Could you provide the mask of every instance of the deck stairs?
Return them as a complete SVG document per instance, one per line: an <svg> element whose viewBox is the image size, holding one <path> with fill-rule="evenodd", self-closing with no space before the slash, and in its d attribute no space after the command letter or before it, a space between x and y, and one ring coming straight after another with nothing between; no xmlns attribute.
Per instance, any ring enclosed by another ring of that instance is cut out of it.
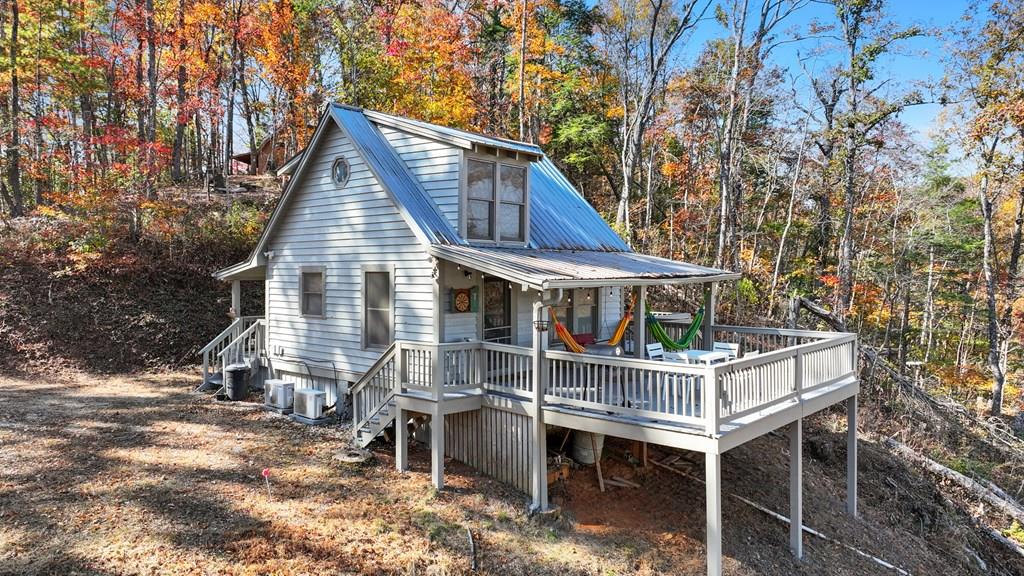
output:
<svg viewBox="0 0 1024 576"><path fill-rule="evenodd" d="M394 422L396 411L396 402L394 394L397 375L396 356L396 345L393 344L385 350L374 364L350 390L353 410L353 431L357 445L364 448L383 431Z"/></svg>
<svg viewBox="0 0 1024 576"><path fill-rule="evenodd" d="M252 370L260 368L260 356L265 352L265 325L262 317L252 316L244 316L236 319L223 331L199 351L202 356L202 382L199 389L208 391L220 389L224 382L224 368L232 364L243 364Z"/></svg>

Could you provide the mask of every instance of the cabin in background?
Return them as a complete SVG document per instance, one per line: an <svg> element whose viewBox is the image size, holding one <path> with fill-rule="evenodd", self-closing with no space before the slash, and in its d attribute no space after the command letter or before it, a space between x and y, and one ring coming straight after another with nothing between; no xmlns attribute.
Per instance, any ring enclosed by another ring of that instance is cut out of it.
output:
<svg viewBox="0 0 1024 576"><path fill-rule="evenodd" d="M721 454L767 432L785 427L790 439L791 548L802 557L802 417L844 401L848 412L848 512L856 514L856 335L720 325L715 318L717 283L739 279L739 274L636 253L616 235L538 147L338 104L327 107L306 150L287 164L291 179L251 257L215 274L231 284L236 321L204 348L204 382L220 383L225 365L243 361L259 375L325 391L327 405L352 401L355 441L364 446L394 424L398 467L406 469L410 425L419 423L432 448L432 481L442 490L445 454L528 492L536 509L547 509L547 435L550 426L655 443L706 454L708 574L721 574ZM678 315L646 314L646 288L659 285L684 286L702 306ZM245 316L240 307L243 282L264 282L266 317Z"/></svg>

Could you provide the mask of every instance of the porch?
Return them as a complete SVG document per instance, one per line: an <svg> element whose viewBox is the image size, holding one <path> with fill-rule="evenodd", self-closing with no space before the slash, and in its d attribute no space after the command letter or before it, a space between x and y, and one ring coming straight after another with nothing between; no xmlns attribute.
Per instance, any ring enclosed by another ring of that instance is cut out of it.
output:
<svg viewBox="0 0 1024 576"><path fill-rule="evenodd" d="M846 400L848 412L848 513L856 515L856 397L859 387L856 371L857 343L854 334L716 325L710 326L694 345L708 347L711 341L738 344L737 358L710 365L575 353L548 348L544 324L538 324L533 348L481 341L454 343L395 342L366 376L351 389L356 436L367 442L391 422L408 423L412 412L429 416L433 482L439 490L444 487L444 459L446 452L456 458L473 449L465 431L456 427L446 416L493 408L521 415L520 445L502 466L526 480L535 508L547 509L547 425L670 446L706 454L709 575L721 574L721 454L766 433L786 426L790 441L791 547L798 558L802 556L802 417ZM396 461L399 469L407 469L408 427L399 424L396 428ZM666 327L681 331L687 326L666 320Z"/></svg>

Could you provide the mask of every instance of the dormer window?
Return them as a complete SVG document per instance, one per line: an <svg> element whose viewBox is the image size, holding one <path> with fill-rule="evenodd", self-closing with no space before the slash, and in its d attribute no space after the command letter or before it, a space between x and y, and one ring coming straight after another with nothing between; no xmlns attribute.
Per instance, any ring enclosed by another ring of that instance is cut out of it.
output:
<svg viewBox="0 0 1024 576"><path fill-rule="evenodd" d="M526 240L527 169L524 165L474 158L469 158L467 162L466 235L471 240L520 243Z"/></svg>

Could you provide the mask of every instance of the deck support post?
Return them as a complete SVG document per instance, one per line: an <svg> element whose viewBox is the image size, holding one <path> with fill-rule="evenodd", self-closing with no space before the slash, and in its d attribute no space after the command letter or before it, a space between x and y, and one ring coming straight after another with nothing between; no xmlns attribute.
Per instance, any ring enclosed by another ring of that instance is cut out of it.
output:
<svg viewBox="0 0 1024 576"><path fill-rule="evenodd" d="M537 301L534 305L533 316L534 322L532 367L533 384L531 414L532 472L531 485L533 510L542 511L548 508L547 486L546 427L544 420L543 404L547 381L547 374L544 355L548 347L548 326L544 319L545 310L543 302Z"/></svg>
<svg viewBox="0 0 1024 576"><path fill-rule="evenodd" d="M788 432L790 459L790 547L794 557L800 560L803 556L802 534L803 530L802 517L802 419L798 419L790 424Z"/></svg>
<svg viewBox="0 0 1024 576"><path fill-rule="evenodd" d="M235 318L239 318L242 316L241 305L241 285L240 280L233 280L231 284L231 307Z"/></svg>
<svg viewBox="0 0 1024 576"><path fill-rule="evenodd" d="M721 487L721 454L708 452L705 456L706 504L706 534L707 576L721 576L722 572L722 510Z"/></svg>
<svg viewBox="0 0 1024 576"><path fill-rule="evenodd" d="M704 313L703 324L701 329L702 343L703 350L710 351L714 349L714 325L716 321L715 316L717 282L703 283L704 307Z"/></svg>
<svg viewBox="0 0 1024 576"><path fill-rule="evenodd" d="M396 445L396 469L401 472L408 471L408 412L396 403L395 429L396 437L395 447Z"/></svg>
<svg viewBox="0 0 1024 576"><path fill-rule="evenodd" d="M646 359L646 338L647 334L646 319L646 286L640 286L635 289L638 291L637 302L637 308L634 312L634 357L641 359Z"/></svg>
<svg viewBox="0 0 1024 576"><path fill-rule="evenodd" d="M431 474L432 482L436 490L443 490L444 486L444 457L445 453L444 434L444 415L439 404L435 404L434 410L431 416L430 428L431 436Z"/></svg>
<svg viewBox="0 0 1024 576"><path fill-rule="evenodd" d="M858 405L857 394L847 399L847 423L848 427L847 436L847 513L854 517L857 517L857 409Z"/></svg>

